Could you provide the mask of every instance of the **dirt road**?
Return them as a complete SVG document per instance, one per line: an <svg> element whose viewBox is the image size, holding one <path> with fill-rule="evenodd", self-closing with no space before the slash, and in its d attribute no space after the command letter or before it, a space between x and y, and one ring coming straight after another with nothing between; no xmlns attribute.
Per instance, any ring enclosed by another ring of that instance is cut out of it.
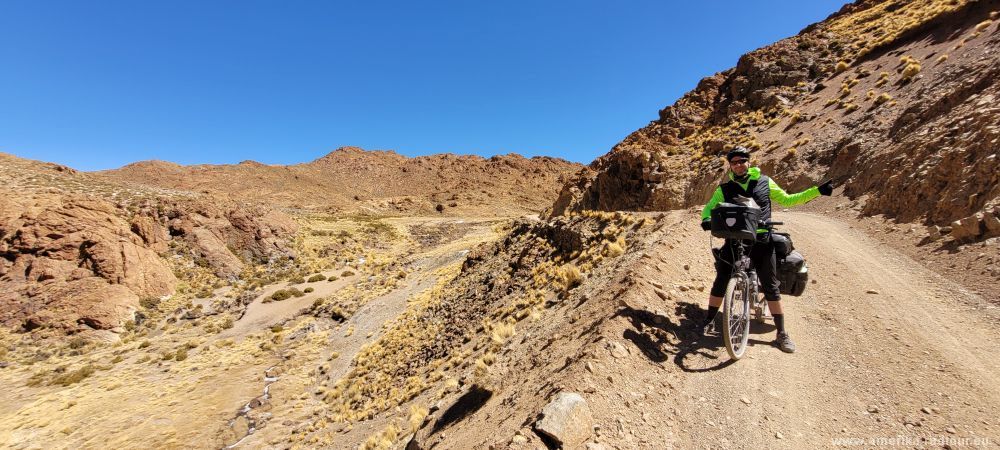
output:
<svg viewBox="0 0 1000 450"><path fill-rule="evenodd" d="M688 372L672 379L677 392L665 402L678 426L661 438L678 448L728 447L757 448L766 441L769 447L803 448L852 446L955 447L982 444L992 448L1000 444L1000 363L996 357L998 309L968 291L841 223L813 214L784 212L776 218L785 221L797 248L807 256L812 281L803 297L785 297L788 328L798 347L796 354L785 354L770 345L774 337L773 325L755 326L745 358L731 364L719 338L708 338L683 352L667 370Z"/></svg>

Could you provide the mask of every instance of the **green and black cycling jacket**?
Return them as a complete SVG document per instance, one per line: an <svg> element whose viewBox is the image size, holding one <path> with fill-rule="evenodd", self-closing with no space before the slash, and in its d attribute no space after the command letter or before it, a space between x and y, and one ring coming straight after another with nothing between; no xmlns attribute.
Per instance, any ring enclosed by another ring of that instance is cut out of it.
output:
<svg viewBox="0 0 1000 450"><path fill-rule="evenodd" d="M772 200L783 207L792 207L806 203L820 195L818 187L814 186L800 193L788 194L773 180L761 174L759 167L752 167L748 169L749 177L743 184L735 180L731 171L728 174L729 180L719 185L711 198L702 210L702 220L710 220L712 210L721 202L733 203L737 195L753 198L761 209L761 220L766 222L771 219L771 204ZM758 233L768 231L764 229L758 229Z"/></svg>

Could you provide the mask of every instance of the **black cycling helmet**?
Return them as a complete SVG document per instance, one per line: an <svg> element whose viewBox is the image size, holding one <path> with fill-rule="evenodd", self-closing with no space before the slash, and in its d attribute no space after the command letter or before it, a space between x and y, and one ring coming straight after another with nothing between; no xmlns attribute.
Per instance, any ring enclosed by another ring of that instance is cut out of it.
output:
<svg viewBox="0 0 1000 450"><path fill-rule="evenodd" d="M727 161L731 161L733 159L738 156L742 156L748 159L750 158L750 151L746 148L741 146L737 146L728 152L726 156Z"/></svg>

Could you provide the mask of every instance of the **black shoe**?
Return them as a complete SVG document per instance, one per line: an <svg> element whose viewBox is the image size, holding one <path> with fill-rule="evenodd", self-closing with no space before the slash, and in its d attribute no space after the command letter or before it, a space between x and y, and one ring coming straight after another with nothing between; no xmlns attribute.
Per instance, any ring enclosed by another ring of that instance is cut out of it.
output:
<svg viewBox="0 0 1000 450"><path fill-rule="evenodd" d="M778 348L784 352L789 353L794 353L796 348L788 333L786 332L779 332L774 343Z"/></svg>
<svg viewBox="0 0 1000 450"><path fill-rule="evenodd" d="M700 323L694 323L690 328L691 332L697 337L701 338L714 331L714 322L709 322L708 324Z"/></svg>

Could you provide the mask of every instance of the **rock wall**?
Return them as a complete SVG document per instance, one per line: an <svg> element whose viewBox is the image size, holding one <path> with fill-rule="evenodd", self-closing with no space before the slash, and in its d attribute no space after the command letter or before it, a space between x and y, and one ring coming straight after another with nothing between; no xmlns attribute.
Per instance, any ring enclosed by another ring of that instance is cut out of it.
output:
<svg viewBox="0 0 1000 450"><path fill-rule="evenodd" d="M995 104L1000 95L1000 34L998 30L1000 2L864 1L845 6L843 10L795 36L743 55L734 68L703 79L694 90L660 112L657 120L631 134L564 186L553 208L553 216L580 210L658 210L682 208L703 204L724 174L723 154L737 144L752 148L756 163L792 192L831 178L844 189L844 194L862 203L862 213L956 230L955 239L978 239L998 235L993 229L994 208L1000 204L1000 144L1000 109Z"/></svg>

